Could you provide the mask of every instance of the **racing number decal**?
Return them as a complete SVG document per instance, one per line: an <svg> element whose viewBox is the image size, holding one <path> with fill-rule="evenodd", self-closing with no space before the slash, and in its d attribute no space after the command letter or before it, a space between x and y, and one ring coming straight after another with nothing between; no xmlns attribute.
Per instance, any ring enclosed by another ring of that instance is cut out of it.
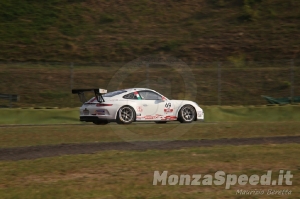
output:
<svg viewBox="0 0 300 199"><path fill-rule="evenodd" d="M165 105L164 112L165 114L173 112L173 109L170 107L173 105L169 102L168 101Z"/></svg>

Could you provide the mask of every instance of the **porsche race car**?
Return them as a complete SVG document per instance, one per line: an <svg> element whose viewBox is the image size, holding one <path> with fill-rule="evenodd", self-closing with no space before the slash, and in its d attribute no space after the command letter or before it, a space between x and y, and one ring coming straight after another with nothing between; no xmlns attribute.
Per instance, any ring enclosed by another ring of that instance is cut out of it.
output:
<svg viewBox="0 0 300 199"><path fill-rule="evenodd" d="M73 89L72 94L78 94L79 98L83 104L80 108L80 121L91 122L98 125L103 124L107 124L110 122L116 122L119 124L129 124L133 122L145 121L160 123L166 123L172 121L178 121L182 123L190 123L194 121L204 121L204 113L198 104L192 101L184 100L171 100L154 90L146 88L132 88L128 89L124 89L111 92L108 92L104 89ZM84 93L92 90L96 96L86 101Z"/></svg>

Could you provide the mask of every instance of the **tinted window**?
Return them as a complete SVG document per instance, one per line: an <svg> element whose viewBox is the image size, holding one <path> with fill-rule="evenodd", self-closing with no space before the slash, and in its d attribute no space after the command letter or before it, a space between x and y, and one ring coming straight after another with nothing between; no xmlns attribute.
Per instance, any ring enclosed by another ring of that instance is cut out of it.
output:
<svg viewBox="0 0 300 199"><path fill-rule="evenodd" d="M131 93L128 94L123 96L123 98L128 99L140 99L141 101L141 98L136 97L140 95L139 94L136 90L135 92Z"/></svg>
<svg viewBox="0 0 300 199"><path fill-rule="evenodd" d="M118 90L120 91L115 91L104 94L103 97L113 97L120 94L127 92L128 91L122 90Z"/></svg>
<svg viewBox="0 0 300 199"><path fill-rule="evenodd" d="M137 97L133 94L135 93L130 93L128 94L123 96L123 98L128 99L137 99Z"/></svg>
<svg viewBox="0 0 300 199"><path fill-rule="evenodd" d="M161 100L162 98L160 95L154 92L150 91L140 91L139 93L143 100Z"/></svg>

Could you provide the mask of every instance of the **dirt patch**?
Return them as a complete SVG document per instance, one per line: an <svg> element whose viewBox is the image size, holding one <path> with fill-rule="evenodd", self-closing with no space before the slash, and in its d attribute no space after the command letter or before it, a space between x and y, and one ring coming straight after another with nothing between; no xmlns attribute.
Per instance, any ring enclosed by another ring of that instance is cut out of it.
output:
<svg viewBox="0 0 300 199"><path fill-rule="evenodd" d="M267 144L273 144L296 143L300 143L300 136L281 136L279 137L268 137L246 138L221 139L209 140L186 140L164 141L122 142L90 143L68 144L53 145L41 146L19 147L15 148L4 148L0 149L0 160L15 160L34 159L46 157L51 157L56 156L78 154L90 154L106 150L139 150L160 149L158 150L166 149L178 149L188 147L205 147L221 145L244 145Z"/></svg>

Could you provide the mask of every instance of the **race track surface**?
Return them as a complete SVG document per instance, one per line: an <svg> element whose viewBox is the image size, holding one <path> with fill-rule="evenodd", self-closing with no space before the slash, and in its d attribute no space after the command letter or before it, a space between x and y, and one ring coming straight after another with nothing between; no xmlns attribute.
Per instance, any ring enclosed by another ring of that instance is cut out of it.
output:
<svg viewBox="0 0 300 199"><path fill-rule="evenodd" d="M187 140L165 141L151 141L129 142L110 142L90 143L68 144L37 146L22 147L12 148L4 148L0 149L0 160L15 160L34 159L46 157L51 157L56 156L78 154L90 154L106 150L139 150L158 149L160 150L177 149L189 147L205 147L223 145L245 145L268 144L300 143L300 136L283 136L281 137L268 137L246 138L219 139L211 140Z"/></svg>

